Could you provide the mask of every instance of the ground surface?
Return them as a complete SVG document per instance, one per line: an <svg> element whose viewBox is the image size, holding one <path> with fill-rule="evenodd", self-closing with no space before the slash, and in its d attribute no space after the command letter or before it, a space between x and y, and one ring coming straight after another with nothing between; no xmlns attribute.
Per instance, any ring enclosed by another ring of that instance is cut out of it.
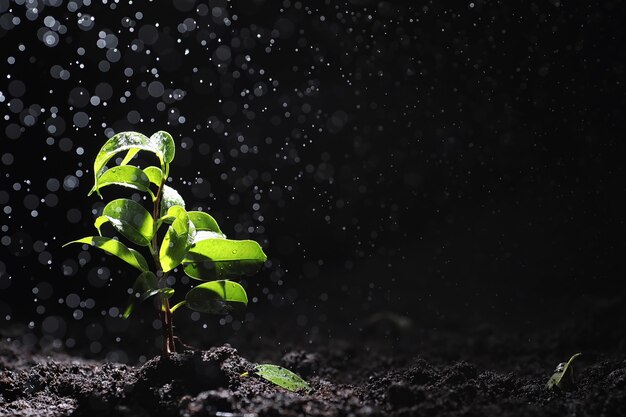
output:
<svg viewBox="0 0 626 417"><path fill-rule="evenodd" d="M254 365L235 349L227 345L203 351L187 351L165 358L157 356L138 366L99 362L52 352L47 354L25 352L8 343L0 344L0 416L11 416L303 416L626 416L626 360L617 353L606 354L590 349L576 366L576 385L567 392L545 390L545 384L557 360L520 335L501 336L484 329L456 344L445 336L429 340L430 352L424 356L415 353L415 347L423 345L411 339L417 335L395 337L399 344L365 344L358 340L333 342L327 345L289 351L275 362L292 369L308 380L315 390L309 394L287 392L257 377L241 377ZM548 337L541 337L542 344L556 346ZM469 361L450 359L454 357L468 357ZM377 335L377 329L369 329L370 335ZM386 340L386 335L378 335L376 340Z"/></svg>

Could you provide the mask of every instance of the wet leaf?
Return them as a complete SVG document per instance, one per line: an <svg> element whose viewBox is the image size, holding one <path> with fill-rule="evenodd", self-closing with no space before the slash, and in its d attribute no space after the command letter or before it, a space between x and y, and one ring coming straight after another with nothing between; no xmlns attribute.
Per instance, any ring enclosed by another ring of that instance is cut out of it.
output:
<svg viewBox="0 0 626 417"><path fill-rule="evenodd" d="M239 284L231 281L223 280L203 283L191 289L186 295L185 299L187 307L196 311L213 314L227 314L246 306L248 302L247 295L244 288Z"/></svg>
<svg viewBox="0 0 626 417"><path fill-rule="evenodd" d="M566 362L559 364L550 378L546 384L546 389L555 389L553 388L565 389L574 383L574 373L572 363L582 353L576 353Z"/></svg>
<svg viewBox="0 0 626 417"><path fill-rule="evenodd" d="M154 232L153 227L154 226L152 217L144 207L132 200L128 199L116 199L107 204L103 211L103 215L96 220L96 226L100 231L100 227L105 221L102 217L106 218L117 231L132 242L140 246L149 246Z"/></svg>
<svg viewBox="0 0 626 417"><path fill-rule="evenodd" d="M169 208L166 216L174 219L168 229L161 245L159 256L162 270L166 272L178 266L184 258L192 245L195 233L195 228L193 224L189 219L187 212L180 206L176 205Z"/></svg>
<svg viewBox="0 0 626 417"><path fill-rule="evenodd" d="M99 176L97 185L99 189L106 186L113 185L119 185L150 193L152 197L154 197L149 187L150 183L148 176L140 169L136 167L126 165L128 166L117 166L105 171ZM97 190L95 184L94 186L88 195L90 195Z"/></svg>
<svg viewBox="0 0 626 417"><path fill-rule="evenodd" d="M168 132L164 131L158 131L149 137L152 144L156 144L159 148L163 150L163 156L167 165L173 161L175 153L175 145L174 141L172 137Z"/></svg>
<svg viewBox="0 0 626 417"><path fill-rule="evenodd" d="M94 163L95 187L96 192L99 187L98 182L98 178L108 161L120 152L127 151L135 153L141 150L148 151L154 153L159 159L163 168L173 160L175 149L174 141L168 133L164 132L158 132L154 134L149 138L141 133L135 132L121 132L110 138L102 147L97 155ZM129 159L127 154L125 162Z"/></svg>
<svg viewBox="0 0 626 417"><path fill-rule="evenodd" d="M149 269L148 265L144 257L138 252L125 246L123 243L111 238L98 236L94 236L90 237L87 237L70 242L64 245L65 246L74 243L88 244L98 248L123 260L132 266L142 271L148 271Z"/></svg>
<svg viewBox="0 0 626 417"><path fill-rule="evenodd" d="M225 236L220 229L218 224L212 216L207 213L199 211L192 211L188 212L190 220L194 223L197 231L210 231L225 237Z"/></svg>
<svg viewBox="0 0 626 417"><path fill-rule="evenodd" d="M164 185L162 193L161 202L160 213L162 214L167 213L170 207L176 206L180 206L185 209L185 203L183 199L177 191L171 187Z"/></svg>
<svg viewBox="0 0 626 417"><path fill-rule="evenodd" d="M109 221L108 217L104 216L99 216L94 222L94 226L98 231L99 235L102 236L102 232L101 229L102 225L108 222Z"/></svg>
<svg viewBox="0 0 626 417"><path fill-rule="evenodd" d="M120 166L123 166L128 164L135 156L139 151L141 149L136 148L132 148L130 149L129 149L126 155L120 164Z"/></svg>
<svg viewBox="0 0 626 417"><path fill-rule="evenodd" d="M182 261L185 273L192 278L203 280L209 280L219 278L237 278L253 274L258 271L267 259L265 254L257 242L250 240L231 240L220 238L212 237L201 240L197 239L194 245ZM211 232L199 232L203 233L213 233Z"/></svg>
<svg viewBox="0 0 626 417"><path fill-rule="evenodd" d="M194 240L194 244L199 242L203 240L212 239L225 239L225 235L211 231L203 230L197 232L195 237Z"/></svg>
<svg viewBox="0 0 626 417"><path fill-rule="evenodd" d="M174 293L173 288L159 288L158 279L154 273L150 271L145 271L137 277L133 286L133 292L130 297L125 310L123 314L123 318L128 318L138 304L155 295L161 294L167 298L171 297Z"/></svg>
<svg viewBox="0 0 626 417"><path fill-rule="evenodd" d="M149 166L151 167L148 167L143 170L147 177L150 182L158 187L162 185L163 179L163 173L161 169L157 167L153 166Z"/></svg>
<svg viewBox="0 0 626 417"><path fill-rule="evenodd" d="M275 365L267 364L256 365L253 372L264 379L290 391L297 392L310 392L312 389L309 384L296 374L285 368Z"/></svg>
<svg viewBox="0 0 626 417"><path fill-rule="evenodd" d="M169 206L167 211L163 211L160 213L166 213L163 215L157 221L157 229L160 228L161 224L165 223L170 224L174 221L176 217L174 215L168 214L169 210L173 207L175 206L179 206L184 208L184 206L180 206L179 204L175 204L171 206L170 207L168 203L167 205ZM184 203L184 202L181 197L180 201ZM162 209L166 208L162 204ZM190 215L190 213L191 212L187 212L187 215ZM168 190L168 194L171 196L170 192ZM193 222L190 216L189 220ZM215 234L215 236L221 236L216 234ZM194 224L194 229L195 227L195 222ZM172 201L170 202L174 202L176 201ZM206 232L201 232L204 233Z"/></svg>

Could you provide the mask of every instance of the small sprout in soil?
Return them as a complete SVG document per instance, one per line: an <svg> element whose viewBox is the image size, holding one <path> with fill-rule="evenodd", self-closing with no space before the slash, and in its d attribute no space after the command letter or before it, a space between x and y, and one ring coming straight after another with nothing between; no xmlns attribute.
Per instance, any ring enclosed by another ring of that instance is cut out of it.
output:
<svg viewBox="0 0 626 417"><path fill-rule="evenodd" d="M308 393L312 391L311 386L299 376L293 372L285 368L276 365L268 364L255 365L255 368L250 372L278 386L293 392L303 392ZM241 375L245 377L249 375L249 371Z"/></svg>
<svg viewBox="0 0 626 417"><path fill-rule="evenodd" d="M163 355L176 351L172 319L173 313L183 305L196 311L214 314L227 314L246 307L248 300L246 292L240 284L230 280L253 274L259 270L267 258L257 242L249 240L227 240L213 216L200 211L186 211L184 200L176 190L166 184L175 152L174 140L168 132L160 131L149 137L137 132L124 132L114 135L103 145L94 162L95 183L89 194L97 193L101 197L101 189L114 184L147 193L152 204L149 212L144 206L133 200L121 198L109 202L94 223L99 236L90 236L70 242L91 245L119 258L140 271L133 285L133 293L123 314L123 318L128 318L138 303L154 296L158 297L160 314L163 325ZM206 281L188 291L183 299L171 306L170 302L176 291L166 285L166 273L180 266L186 275L196 280ZM107 223L130 243L150 254L154 262L151 268L143 254L117 239L102 236L102 228ZM143 169L129 164L140 150L152 153L158 158L159 166L150 166ZM106 167L108 163L120 152L126 152L118 166ZM163 233L159 233L162 226L167 229Z"/></svg>
<svg viewBox="0 0 626 417"><path fill-rule="evenodd" d="M567 362L559 363L557 366L553 374L548 381L546 385L546 389L552 389L556 388L564 390L574 385L575 382L574 377L574 371L572 363L582 353L575 353Z"/></svg>

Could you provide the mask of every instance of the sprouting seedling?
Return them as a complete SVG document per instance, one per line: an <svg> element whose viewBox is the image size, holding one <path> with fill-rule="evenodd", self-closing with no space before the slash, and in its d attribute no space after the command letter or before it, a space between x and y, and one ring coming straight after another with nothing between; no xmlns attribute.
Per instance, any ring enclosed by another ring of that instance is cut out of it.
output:
<svg viewBox="0 0 626 417"><path fill-rule="evenodd" d="M223 234L214 218L208 214L200 211L186 211L184 200L176 190L165 184L169 176L170 164L174 158L175 148L174 140L168 132L160 131L149 137L137 132L122 132L111 137L100 150L94 162L95 183L89 194L97 193L101 197L100 189L110 185L118 185L145 192L152 204L150 213L142 204L130 199L120 198L109 202L94 224L99 236L90 236L67 243L89 244L121 259L140 271L133 285L133 293L123 314L123 318L128 318L138 303L154 296L158 296L160 315L163 325L163 355L176 351L172 319L173 313L183 305L193 310L214 314L226 314L246 306L248 301L245 289L238 283L230 280L253 274L259 270L267 258L257 242L249 240L230 240ZM176 291L166 285L166 273L179 266L191 278L204 282L188 291L183 299L172 306L170 302ZM103 236L101 230L107 222L130 243L150 253L154 264L151 268L143 254L118 240ZM140 150L154 153L161 164L142 169L128 164ZM107 167L112 158L123 151L127 153L117 166ZM159 230L162 226L167 227L164 236L160 239Z"/></svg>
<svg viewBox="0 0 626 417"><path fill-rule="evenodd" d="M256 375L278 386L293 392L299 392L308 393L312 391L311 386L299 376L293 372L285 368L271 364L259 364L261 365L256 365L252 371L243 373L241 376L246 377L251 374Z"/></svg>
<svg viewBox="0 0 626 417"><path fill-rule="evenodd" d="M570 357L570 358L567 362L559 363L556 368L553 374L550 378L546 384L546 389L555 389L553 388L565 389L574 384L574 370L572 364L577 357L581 355L581 353L576 353Z"/></svg>

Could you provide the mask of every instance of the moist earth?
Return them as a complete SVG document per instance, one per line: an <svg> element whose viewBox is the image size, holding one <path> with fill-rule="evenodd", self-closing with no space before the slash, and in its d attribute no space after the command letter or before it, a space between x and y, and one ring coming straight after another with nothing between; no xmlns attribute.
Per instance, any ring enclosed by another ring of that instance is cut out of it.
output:
<svg viewBox="0 0 626 417"><path fill-rule="evenodd" d="M552 371L530 357L524 356L498 369L476 363L379 352L345 342L314 351L299 349L288 352L277 362L300 374L314 389L309 393L289 392L255 376L241 376L255 366L229 344L202 351L186 351L166 357L156 356L138 367L72 357L58 352L46 354L26 352L5 341L0 347L0 416L194 416L412 416L626 416L626 361L593 354L576 367L576 384L567 391L545 389L545 384Z"/></svg>

